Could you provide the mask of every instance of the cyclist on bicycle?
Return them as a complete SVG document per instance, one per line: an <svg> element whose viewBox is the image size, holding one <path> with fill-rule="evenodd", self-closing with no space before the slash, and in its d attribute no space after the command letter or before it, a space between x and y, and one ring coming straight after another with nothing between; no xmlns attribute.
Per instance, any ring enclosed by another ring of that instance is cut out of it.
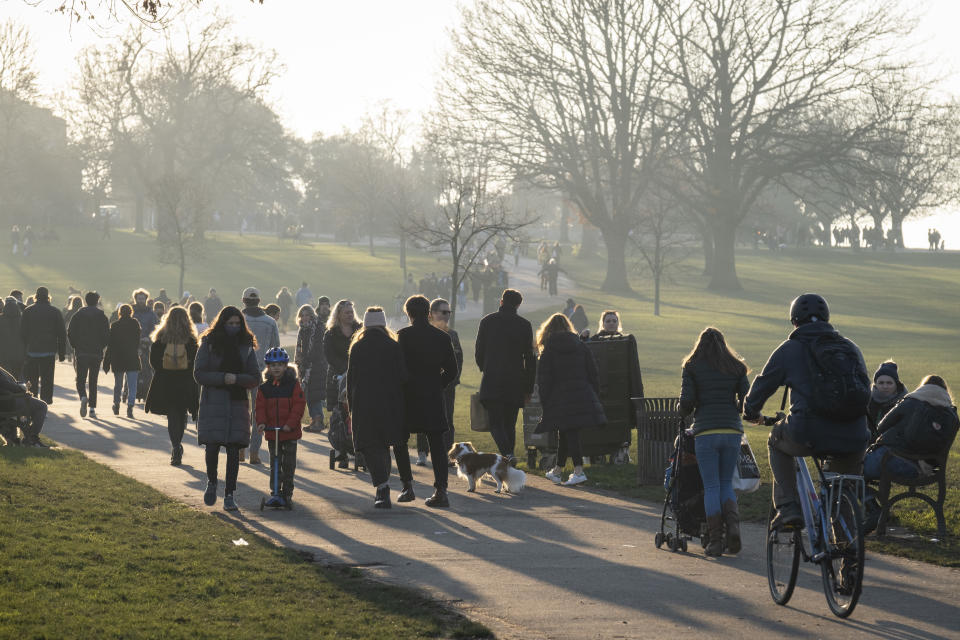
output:
<svg viewBox="0 0 960 640"><path fill-rule="evenodd" d="M795 330L771 355L761 372L754 380L744 402L744 420L760 424L763 420L761 411L765 402L782 386L790 388L790 415L773 426L768 439L769 461L774 478L773 499L778 512L771 523L775 527L800 524L802 520L794 471L794 457L832 456L831 470L842 473L858 473L870 435L866 419L866 406L869 399L869 380L862 354L853 342L840 336L829 322L830 315L827 303L820 295L807 293L798 297L791 303L790 318Z"/></svg>

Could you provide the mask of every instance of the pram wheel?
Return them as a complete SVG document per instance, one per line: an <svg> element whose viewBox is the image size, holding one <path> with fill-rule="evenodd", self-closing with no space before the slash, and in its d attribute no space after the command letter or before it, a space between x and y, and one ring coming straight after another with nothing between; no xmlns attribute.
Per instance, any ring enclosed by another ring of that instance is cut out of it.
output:
<svg viewBox="0 0 960 640"><path fill-rule="evenodd" d="M688 548L687 540L685 538L681 540L681 544L680 547L682 551L683 552L687 552Z"/></svg>
<svg viewBox="0 0 960 640"><path fill-rule="evenodd" d="M654 540L656 548L659 549L661 548L664 542L664 535L662 532L658 532L655 536L655 540Z"/></svg>
<svg viewBox="0 0 960 640"><path fill-rule="evenodd" d="M531 470L536 468L537 454L537 449L528 449L527 458L527 468Z"/></svg>
<svg viewBox="0 0 960 640"><path fill-rule="evenodd" d="M337 455L335 450L331 450L329 454L329 469L334 470L335 468Z"/></svg>

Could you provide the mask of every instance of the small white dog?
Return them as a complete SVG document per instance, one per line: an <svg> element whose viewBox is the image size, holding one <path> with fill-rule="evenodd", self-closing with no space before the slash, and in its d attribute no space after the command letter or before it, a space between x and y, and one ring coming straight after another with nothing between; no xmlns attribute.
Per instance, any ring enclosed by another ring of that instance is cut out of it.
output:
<svg viewBox="0 0 960 640"><path fill-rule="evenodd" d="M457 475L469 482L468 492L475 492L477 483L484 475L488 475L494 479L497 485L496 493L501 493L504 488L510 493L518 493L525 487L526 473L513 467L499 454L477 452L472 443L466 442L454 443L448 454L449 459L457 465Z"/></svg>

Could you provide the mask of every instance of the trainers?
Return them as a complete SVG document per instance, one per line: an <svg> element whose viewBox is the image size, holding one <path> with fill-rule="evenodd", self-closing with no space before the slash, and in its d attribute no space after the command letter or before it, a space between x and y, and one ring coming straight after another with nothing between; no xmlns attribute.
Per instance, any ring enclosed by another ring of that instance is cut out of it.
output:
<svg viewBox="0 0 960 640"><path fill-rule="evenodd" d="M120 407L119 403L114 403L112 406L112 411L114 415L119 415L119 409Z"/></svg>
<svg viewBox="0 0 960 640"><path fill-rule="evenodd" d="M802 524L802 515L799 506L796 502L788 502L780 506L776 515L770 523L770 527L773 529L784 527L793 527Z"/></svg>
<svg viewBox="0 0 960 640"><path fill-rule="evenodd" d="M223 506L224 510L229 511L237 511L239 510L232 493L224 495Z"/></svg>
<svg viewBox="0 0 960 640"><path fill-rule="evenodd" d="M86 418L87 414L88 399L85 397L81 397L80 402L80 414L81 418Z"/></svg>
<svg viewBox="0 0 960 640"><path fill-rule="evenodd" d="M207 506L211 506L215 504L217 496L217 482L208 480L207 485L205 491L203 495L203 501Z"/></svg>
<svg viewBox="0 0 960 640"><path fill-rule="evenodd" d="M132 419L134 416L133 411L134 409L133 405L128 405L126 415L127 417Z"/></svg>
<svg viewBox="0 0 960 640"><path fill-rule="evenodd" d="M556 484L561 484L563 481L560 469L554 468L547 472L545 475L546 478Z"/></svg>
<svg viewBox="0 0 960 640"><path fill-rule="evenodd" d="M418 456L416 462L414 463L418 466L426 466L426 453L422 452L418 452Z"/></svg>
<svg viewBox="0 0 960 640"><path fill-rule="evenodd" d="M90 408L89 411L89 418L92 419L96 419L97 417L96 413L94 408Z"/></svg>
<svg viewBox="0 0 960 640"><path fill-rule="evenodd" d="M580 473L572 473L568 478L563 484L565 486L573 486L587 481L587 476L582 472Z"/></svg>

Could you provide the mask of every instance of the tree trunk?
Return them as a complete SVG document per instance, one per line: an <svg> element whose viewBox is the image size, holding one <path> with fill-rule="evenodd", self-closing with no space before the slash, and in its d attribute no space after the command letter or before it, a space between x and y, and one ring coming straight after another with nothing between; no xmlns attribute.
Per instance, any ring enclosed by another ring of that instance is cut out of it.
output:
<svg viewBox="0 0 960 640"><path fill-rule="evenodd" d="M715 251L711 279L707 289L714 290L742 290L736 271L735 259L736 225L732 222L721 219L713 223L712 228Z"/></svg>
<svg viewBox="0 0 960 640"><path fill-rule="evenodd" d="M559 237L560 242L565 243L569 243L569 232L568 228L569 224L569 217L570 213L568 205L565 203L561 205Z"/></svg>
<svg viewBox="0 0 960 640"><path fill-rule="evenodd" d="M399 245L401 277L401 286L406 282L407 267L406 246L406 234L402 230L399 235Z"/></svg>
<svg viewBox="0 0 960 640"><path fill-rule="evenodd" d="M135 227L134 229L135 233L144 233L145 208L145 199L143 194L138 192L135 201Z"/></svg>
<svg viewBox="0 0 960 640"><path fill-rule="evenodd" d="M892 226L894 245L899 248L903 248L904 246L902 227L903 221L905 216L893 214L891 216Z"/></svg>
<svg viewBox="0 0 960 640"><path fill-rule="evenodd" d="M179 251L179 292L178 297L182 299L184 290L184 286L186 266L186 259L185 248L183 244L183 238L180 238L180 242L178 247Z"/></svg>
<svg viewBox="0 0 960 640"><path fill-rule="evenodd" d="M633 293L628 281L626 265L626 247L627 235L609 226L601 230L607 250L607 271L602 287L602 291L628 294Z"/></svg>
<svg viewBox="0 0 960 640"><path fill-rule="evenodd" d="M369 231L369 254L371 257L375 257L374 236L374 232L372 222Z"/></svg>
<svg viewBox="0 0 960 640"><path fill-rule="evenodd" d="M705 224L698 224L702 238L704 257L704 269L702 275L709 275L712 271L715 259L715 249L713 236L709 225Z"/></svg>
<svg viewBox="0 0 960 640"><path fill-rule="evenodd" d="M659 270L654 273L654 312L655 316L660 316L660 294L661 274Z"/></svg>
<svg viewBox="0 0 960 640"><path fill-rule="evenodd" d="M456 313L458 301L458 297L459 289L458 284L459 270L459 266L455 261L454 263L451 276L451 290L449 294L449 298L450 314L448 324L451 329L455 328Z"/></svg>

